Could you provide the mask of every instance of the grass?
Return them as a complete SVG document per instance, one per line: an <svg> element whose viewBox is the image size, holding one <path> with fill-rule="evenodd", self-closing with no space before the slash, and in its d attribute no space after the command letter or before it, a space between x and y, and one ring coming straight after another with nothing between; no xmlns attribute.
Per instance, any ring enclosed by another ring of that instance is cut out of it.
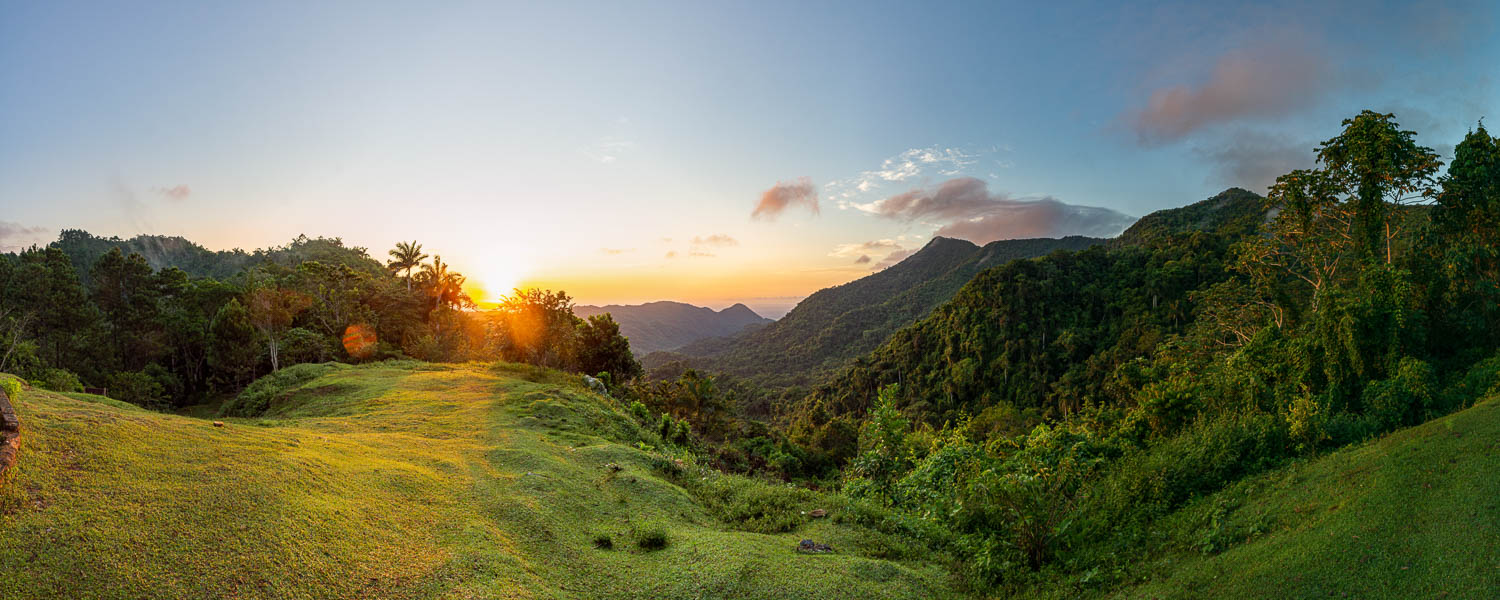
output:
<svg viewBox="0 0 1500 600"><path fill-rule="evenodd" d="M0 598L778 598L940 598L954 596L945 566L930 561L878 559L862 551L876 533L828 518L784 525L786 506L779 506L772 534L751 532L727 519L765 516L706 502L659 469L662 454L639 447L652 439L608 401L588 393L572 377L520 366L430 365L407 363L332 368L266 396L263 415L225 419L221 429L205 419L146 411L95 396L28 389L16 407L25 425L21 462L0 496ZM742 492L712 496L723 504L758 495L757 482L734 479L723 485ZM840 554L809 556L792 552L801 537L832 543ZM714 483L705 473L697 485Z"/></svg>
<svg viewBox="0 0 1500 600"><path fill-rule="evenodd" d="M1124 579L1133 581L1107 594L1119 598L1161 599L1192 598L1493 598L1500 585L1500 477L1500 404L1490 402L1363 444L1251 478L1193 503L1154 526L1166 549L1131 567ZM1075 597L1089 590L1075 581L1039 595Z"/></svg>

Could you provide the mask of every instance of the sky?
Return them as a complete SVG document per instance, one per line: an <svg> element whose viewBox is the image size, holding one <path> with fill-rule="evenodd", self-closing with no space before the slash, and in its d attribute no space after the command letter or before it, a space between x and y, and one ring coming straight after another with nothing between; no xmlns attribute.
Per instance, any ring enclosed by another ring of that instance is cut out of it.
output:
<svg viewBox="0 0 1500 600"><path fill-rule="evenodd" d="M1116 234L1140 215L1201 200L1234 185L1262 193L1279 173L1312 165L1313 149L1362 108L1388 112L1444 156L1481 117L1500 118L1500 16L1492 3L1263 2L1249 3L765 2L275 2L89 3L0 1L0 253L51 241L63 227L123 237L144 233L184 236L215 250L281 245L300 235L339 237L381 259L398 240L416 240L470 277L476 299L491 300L519 284L564 289L582 304L629 303L668 299L721 308L739 301L775 318L806 294L892 265L937 235L987 242L997 239Z"/></svg>

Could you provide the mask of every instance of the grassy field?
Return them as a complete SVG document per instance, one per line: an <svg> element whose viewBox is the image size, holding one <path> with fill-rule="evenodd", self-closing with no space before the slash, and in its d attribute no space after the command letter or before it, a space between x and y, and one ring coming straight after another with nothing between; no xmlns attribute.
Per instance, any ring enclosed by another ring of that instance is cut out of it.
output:
<svg viewBox="0 0 1500 600"><path fill-rule="evenodd" d="M93 396L28 390L15 406L25 425L21 462L11 483L0 491L0 598L778 598L938 598L954 596L946 566L918 560L891 560L890 541L854 526L812 519L785 533L763 534L739 530L662 472L671 457L639 447L647 437L609 401L587 393L570 377L518 367L406 365L339 366L277 398L264 418L226 419L222 429L201 418L154 413ZM840 553L803 556L792 551L802 537L831 543ZM688 464L681 477L718 477ZM665 549L642 549L663 537Z"/></svg>
<svg viewBox="0 0 1500 600"><path fill-rule="evenodd" d="M1168 550L1143 567L1144 583L1115 592L1119 598L1450 598L1500 598L1500 428L1500 403L1491 402L1370 442L1244 481L1215 495L1206 497L1158 524L1159 530L1172 537Z"/></svg>

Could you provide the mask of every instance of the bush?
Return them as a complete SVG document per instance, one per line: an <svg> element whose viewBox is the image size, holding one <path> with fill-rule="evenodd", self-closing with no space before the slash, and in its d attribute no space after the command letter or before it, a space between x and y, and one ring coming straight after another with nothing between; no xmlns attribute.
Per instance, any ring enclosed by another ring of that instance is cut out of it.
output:
<svg viewBox="0 0 1500 600"><path fill-rule="evenodd" d="M157 410L168 408L170 403L163 385L155 378L143 371L118 372L109 378L107 387L109 391L110 397L146 408Z"/></svg>
<svg viewBox="0 0 1500 600"><path fill-rule="evenodd" d="M77 375L64 369L54 368L46 368L36 381L36 385L52 391L61 392L81 392L83 387Z"/></svg>
<svg viewBox="0 0 1500 600"><path fill-rule="evenodd" d="M296 365L278 370L258 379L245 388L239 395L228 401L220 408L219 415L235 417L255 417L265 415L272 407L274 401L296 388L336 368L330 364L309 364Z"/></svg>
<svg viewBox="0 0 1500 600"><path fill-rule="evenodd" d="M0 376L0 389L2 389L12 402L20 401L21 396L23 381L15 376Z"/></svg>
<svg viewBox="0 0 1500 600"><path fill-rule="evenodd" d="M1367 417L1371 420L1373 425L1381 430L1391 430L1402 426L1415 424L1428 417L1436 407L1436 377L1434 371L1426 362L1413 358L1407 357L1400 360L1395 373L1389 378L1369 384L1363 392L1362 399Z"/></svg>
<svg viewBox="0 0 1500 600"><path fill-rule="evenodd" d="M650 551L660 550L668 546L669 540L665 527L658 523L648 522L635 526L633 534L636 545L643 550Z"/></svg>
<svg viewBox="0 0 1500 600"><path fill-rule="evenodd" d="M819 495L809 490L785 484L776 484L744 476L724 475L712 479L694 489L694 493L710 512L735 528L756 533L781 533L793 530L805 520L803 513L816 507Z"/></svg>
<svg viewBox="0 0 1500 600"><path fill-rule="evenodd" d="M283 366L287 366L306 363L317 363L326 362L332 358L334 351L333 345L327 337L310 330L298 327L287 330L281 335L281 342L280 361Z"/></svg>

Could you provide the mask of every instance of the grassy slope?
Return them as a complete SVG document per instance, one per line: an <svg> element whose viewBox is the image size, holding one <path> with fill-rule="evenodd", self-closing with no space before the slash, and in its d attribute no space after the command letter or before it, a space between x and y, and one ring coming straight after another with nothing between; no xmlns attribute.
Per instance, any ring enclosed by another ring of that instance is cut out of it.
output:
<svg viewBox="0 0 1500 600"><path fill-rule="evenodd" d="M1189 506L1159 525L1174 549L1156 557L1139 575L1148 581L1116 592L1120 598L1330 598L1494 598L1500 589L1500 449L1500 402L1491 402L1327 456L1250 479Z"/></svg>
<svg viewBox="0 0 1500 600"><path fill-rule="evenodd" d="M863 532L822 519L789 534L767 535L730 530L678 487L655 475L649 454L627 445L635 424L557 375L466 366L434 368L375 366L338 369L301 387L280 413L264 419L228 419L224 429L200 419L142 411L89 397L30 390L16 405L26 427L21 464L11 484L0 492L0 598L384 598L741 597L785 598L949 596L947 572L935 564L885 561L860 556ZM664 525L672 543L664 550L647 553L628 544L631 530L643 522ZM798 555L790 550L802 536L829 542L845 551L834 555ZM615 550L596 550L591 543L600 532L612 535ZM603 465L614 462L625 469L611 478Z"/></svg>

